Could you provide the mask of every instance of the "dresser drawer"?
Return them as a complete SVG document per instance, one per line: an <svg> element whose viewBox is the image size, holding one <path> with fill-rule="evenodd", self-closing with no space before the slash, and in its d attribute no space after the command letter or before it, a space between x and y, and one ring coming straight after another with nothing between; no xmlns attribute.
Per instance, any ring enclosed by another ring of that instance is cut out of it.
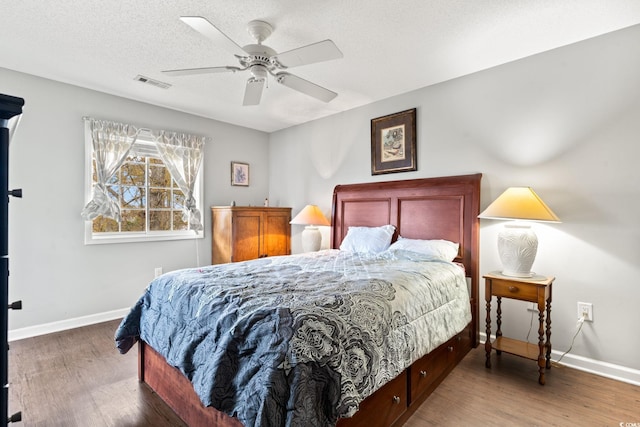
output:
<svg viewBox="0 0 640 427"><path fill-rule="evenodd" d="M358 412L351 418L338 419L337 427L373 427L378 426L382 427L392 425L406 410L408 405L407 386L407 374L404 370L400 375L382 387L373 395L363 401L359 406Z"/></svg>
<svg viewBox="0 0 640 427"><path fill-rule="evenodd" d="M437 381L455 362L457 358L458 337L454 337L417 361L410 367L410 398L412 402L422 394L430 391L435 387L431 387L438 382Z"/></svg>
<svg viewBox="0 0 640 427"><path fill-rule="evenodd" d="M491 279L491 294L495 296L504 297L528 301L537 302L537 286L534 284L515 283L510 281L505 281L497 279Z"/></svg>
<svg viewBox="0 0 640 427"><path fill-rule="evenodd" d="M472 346L472 329L470 324L465 329L456 336L455 347L456 361L458 362L463 359L466 354L471 350Z"/></svg>

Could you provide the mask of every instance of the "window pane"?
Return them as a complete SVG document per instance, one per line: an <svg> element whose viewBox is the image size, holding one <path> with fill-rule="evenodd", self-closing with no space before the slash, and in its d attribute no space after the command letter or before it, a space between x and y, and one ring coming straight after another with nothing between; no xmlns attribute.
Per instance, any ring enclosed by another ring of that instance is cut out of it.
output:
<svg viewBox="0 0 640 427"><path fill-rule="evenodd" d="M93 233L110 232L118 232L119 230L118 224L115 220L101 216L100 216L93 220Z"/></svg>
<svg viewBox="0 0 640 427"><path fill-rule="evenodd" d="M174 190L173 192L172 207L174 209L184 209L185 203L185 197L183 193L179 190Z"/></svg>
<svg viewBox="0 0 640 427"><path fill-rule="evenodd" d="M141 187L145 186L145 165L143 164L126 163L121 166L121 183L125 185L129 185Z"/></svg>
<svg viewBox="0 0 640 427"><path fill-rule="evenodd" d="M171 177L166 167L162 166L149 166L149 187L171 187Z"/></svg>
<svg viewBox="0 0 640 427"><path fill-rule="evenodd" d="M90 227L95 236L108 233L122 236L123 239L143 239L147 237L151 240L160 239L166 234L170 236L174 230L176 235L183 236L188 229L188 216L183 221L183 211L186 201L185 195L177 185L161 158L153 153L155 149L150 141L139 141L134 147L119 169L106 183L108 197L121 208L121 224L110 218L99 217L93 220ZM84 184L93 187L97 181L96 161L92 158L91 182ZM100 243L110 240L111 236L103 236ZM84 143L90 145L90 139ZM147 234L153 231L152 235Z"/></svg>
<svg viewBox="0 0 640 427"><path fill-rule="evenodd" d="M188 222L183 220L183 212L181 211L173 211L173 229L176 230L187 230L188 228Z"/></svg>
<svg viewBox="0 0 640 427"><path fill-rule="evenodd" d="M122 232L145 231L145 212L142 210L125 210L123 209L121 213L122 217L122 224L121 222Z"/></svg>
<svg viewBox="0 0 640 427"><path fill-rule="evenodd" d="M122 186L122 208L144 208L146 203L145 196L145 190L144 188L129 186Z"/></svg>
<svg viewBox="0 0 640 427"><path fill-rule="evenodd" d="M169 191L162 189L149 189L149 208L154 209L165 208L169 208Z"/></svg>
<svg viewBox="0 0 640 427"><path fill-rule="evenodd" d="M150 230L154 231L171 230L171 211L160 211L152 210L149 214L149 224Z"/></svg>

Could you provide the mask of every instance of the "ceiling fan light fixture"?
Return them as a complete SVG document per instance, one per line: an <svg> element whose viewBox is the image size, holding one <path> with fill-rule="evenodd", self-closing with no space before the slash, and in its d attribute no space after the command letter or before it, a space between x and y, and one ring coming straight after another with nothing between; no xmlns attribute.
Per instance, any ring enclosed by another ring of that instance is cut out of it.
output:
<svg viewBox="0 0 640 427"><path fill-rule="evenodd" d="M257 64L250 67L250 71L253 76L256 80L259 80L266 79L268 75L268 72L266 67L262 65Z"/></svg>

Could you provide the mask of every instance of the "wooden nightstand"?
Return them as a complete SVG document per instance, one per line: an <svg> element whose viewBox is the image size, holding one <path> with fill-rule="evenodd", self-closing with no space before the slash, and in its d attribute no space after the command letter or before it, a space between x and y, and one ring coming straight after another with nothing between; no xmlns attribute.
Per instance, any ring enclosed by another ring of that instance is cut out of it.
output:
<svg viewBox="0 0 640 427"><path fill-rule="evenodd" d="M498 355L504 352L516 355L533 360L537 360L539 368L539 381L540 385L545 385L545 368L550 369L551 365L550 361L551 345L550 337L551 333L551 309L553 277L535 276L531 278L520 278L505 276L496 271L483 276L485 280L486 322L486 340L485 344L486 356L486 367L491 368L491 349L495 349ZM501 301L502 297L536 303L539 312L538 345L502 336L501 326L502 322ZM491 302L492 296L497 296L497 323L496 340L491 343ZM545 312L546 314L546 329L545 326Z"/></svg>

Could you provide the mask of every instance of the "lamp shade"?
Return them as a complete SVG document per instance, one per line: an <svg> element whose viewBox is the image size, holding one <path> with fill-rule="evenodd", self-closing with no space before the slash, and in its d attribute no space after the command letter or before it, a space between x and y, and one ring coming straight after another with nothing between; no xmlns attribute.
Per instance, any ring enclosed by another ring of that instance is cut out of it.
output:
<svg viewBox="0 0 640 427"><path fill-rule="evenodd" d="M478 216L479 218L505 220L524 220L554 222L561 222L557 216L530 187L511 187L505 191Z"/></svg>
<svg viewBox="0 0 640 427"><path fill-rule="evenodd" d="M498 252L503 265L502 274L515 277L531 277L535 274L530 270L537 254L538 242L537 236L526 221L561 222L557 216L540 198L530 187L511 187L504 192L477 217L481 218L503 220L519 220L515 222L508 222L498 234Z"/></svg>
<svg viewBox="0 0 640 427"><path fill-rule="evenodd" d="M299 225L309 225L324 226L328 226L331 224L316 205L308 205L290 221L290 224Z"/></svg>
<svg viewBox="0 0 640 427"><path fill-rule="evenodd" d="M331 224L316 205L308 205L293 218L290 223L296 225L306 225L305 229L302 233L302 247L304 252L313 252L317 251L321 248L322 236L317 226L328 226Z"/></svg>

